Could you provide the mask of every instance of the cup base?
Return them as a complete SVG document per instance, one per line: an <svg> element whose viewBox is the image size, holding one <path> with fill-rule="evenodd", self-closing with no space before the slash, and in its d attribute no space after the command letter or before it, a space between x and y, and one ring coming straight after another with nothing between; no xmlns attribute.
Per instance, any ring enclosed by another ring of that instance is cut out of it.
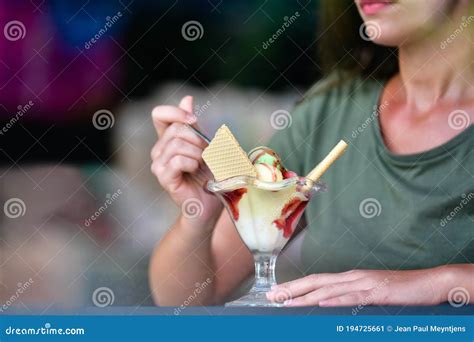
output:
<svg viewBox="0 0 474 342"><path fill-rule="evenodd" d="M251 292L236 300L226 303L224 307L284 307L283 303L273 302L267 299L266 294L267 291L259 291L257 292Z"/></svg>

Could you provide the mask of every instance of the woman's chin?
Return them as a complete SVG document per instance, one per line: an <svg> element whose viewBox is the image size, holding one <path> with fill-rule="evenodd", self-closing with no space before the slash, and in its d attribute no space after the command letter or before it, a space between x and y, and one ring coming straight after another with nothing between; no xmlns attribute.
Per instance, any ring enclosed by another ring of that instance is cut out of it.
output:
<svg viewBox="0 0 474 342"><path fill-rule="evenodd" d="M405 34L401 34L401 29L399 25L390 23L390 24L382 22L378 20L368 20L360 27L359 32L362 39L367 41L371 41L376 44L380 45L389 46L398 46L402 44L405 39L406 41L407 35Z"/></svg>
<svg viewBox="0 0 474 342"><path fill-rule="evenodd" d="M372 42L378 45L390 47L398 47L402 45L406 40L401 39L398 37L393 37L382 36L375 38L371 39Z"/></svg>

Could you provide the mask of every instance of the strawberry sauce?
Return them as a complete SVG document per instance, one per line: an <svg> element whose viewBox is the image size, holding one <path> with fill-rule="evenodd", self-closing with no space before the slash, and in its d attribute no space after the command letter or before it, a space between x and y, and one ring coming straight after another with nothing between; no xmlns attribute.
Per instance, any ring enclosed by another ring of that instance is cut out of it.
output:
<svg viewBox="0 0 474 342"><path fill-rule="evenodd" d="M283 207L281 211L281 216L277 219L272 222L277 226L277 228L283 230L283 236L286 238L292 237L291 236L298 220L302 214L308 202L306 201L302 201L298 198L294 198Z"/></svg>
<svg viewBox="0 0 474 342"><path fill-rule="evenodd" d="M297 174L295 172L286 170L287 169L283 169L282 173L283 179L287 179L297 177Z"/></svg>
<svg viewBox="0 0 474 342"><path fill-rule="evenodd" d="M233 191L223 194L223 196L226 201L227 202L231 212L234 220L238 221L239 217L239 213L238 204L242 197L247 191L246 187L241 189L237 189Z"/></svg>

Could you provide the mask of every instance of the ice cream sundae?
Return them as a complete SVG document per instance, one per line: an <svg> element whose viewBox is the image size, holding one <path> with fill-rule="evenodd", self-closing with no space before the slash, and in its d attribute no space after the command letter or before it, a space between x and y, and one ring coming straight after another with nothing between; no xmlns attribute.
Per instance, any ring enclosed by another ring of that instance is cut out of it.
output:
<svg viewBox="0 0 474 342"><path fill-rule="evenodd" d="M317 180L335 159L340 156L347 146L344 142L340 142L332 152L306 177L300 177L296 173L286 169L277 153L268 147L256 147L247 154L242 149L235 138L224 124L218 131L202 155L205 162L213 174L216 181L207 182L207 189L218 196L222 200L232 219L242 240L254 255L256 270L256 281L249 294L234 302L230 305L267 306L280 306L282 303L272 303L267 300L265 294L272 285L276 284L274 272L275 261L278 254L294 233L296 226L313 194L318 190Z"/></svg>
<svg viewBox="0 0 474 342"><path fill-rule="evenodd" d="M222 193L241 238L250 250L258 252L273 252L281 250L291 236L308 202L310 193L297 192L299 178L295 173L284 168L278 155L272 150L266 147L259 147L252 150L249 154L249 158L256 171L256 177L250 186ZM279 183L286 179L283 187L275 187L275 183Z"/></svg>

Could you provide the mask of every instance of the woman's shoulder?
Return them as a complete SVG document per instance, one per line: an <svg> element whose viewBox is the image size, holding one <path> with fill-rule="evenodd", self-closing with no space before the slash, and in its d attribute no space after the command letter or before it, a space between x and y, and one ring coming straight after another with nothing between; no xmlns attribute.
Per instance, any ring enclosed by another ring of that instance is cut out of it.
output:
<svg viewBox="0 0 474 342"><path fill-rule="evenodd" d="M348 133L363 120L377 111L377 107L381 92L383 88L384 81L358 76L333 73L314 84L297 103L294 108L292 116L295 124L295 128L306 134L316 131L321 134L323 130L328 130Z"/></svg>
<svg viewBox="0 0 474 342"><path fill-rule="evenodd" d="M369 118L377 114L377 105L383 83L373 79L367 79L357 76L350 77L346 75L333 74L319 81L308 90L303 98L295 107L291 115L291 125L286 129L279 132L272 137L271 146L275 147L277 151L283 151L285 155L291 155L287 158L290 167L301 174L308 171L319 160L341 139L349 141L353 131Z"/></svg>
<svg viewBox="0 0 474 342"><path fill-rule="evenodd" d="M372 78L368 78L357 75L352 75L347 73L333 72L312 85L299 101L297 103L295 109L302 107L307 107L315 104L328 103L329 100L335 104L341 104L341 101L353 100L358 101L363 101L369 98L373 98L373 95L378 94L385 81Z"/></svg>
<svg viewBox="0 0 474 342"><path fill-rule="evenodd" d="M323 157L320 153L326 153L342 138L350 136L351 132L365 117L370 116L377 101L382 85L374 80L367 80L360 77L349 77L338 74L332 74L319 81L307 91L302 100L298 102L289 118L289 123L286 128L275 133L270 142L270 146L286 155L290 168L301 173L306 172L309 165Z"/></svg>

